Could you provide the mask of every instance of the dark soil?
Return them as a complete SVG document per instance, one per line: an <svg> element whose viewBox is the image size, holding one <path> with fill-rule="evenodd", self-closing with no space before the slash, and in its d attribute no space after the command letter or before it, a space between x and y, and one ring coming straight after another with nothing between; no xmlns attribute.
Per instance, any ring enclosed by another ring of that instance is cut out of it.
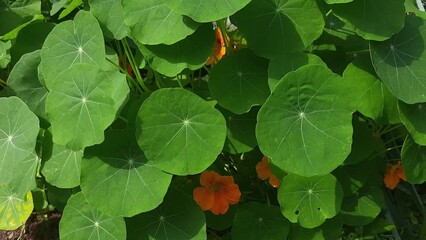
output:
<svg viewBox="0 0 426 240"><path fill-rule="evenodd" d="M32 214L24 225L19 228L15 230L9 231L0 231L0 240L59 240L59 221L61 217L61 213L57 212L50 212L43 215L38 215L35 213Z"/></svg>

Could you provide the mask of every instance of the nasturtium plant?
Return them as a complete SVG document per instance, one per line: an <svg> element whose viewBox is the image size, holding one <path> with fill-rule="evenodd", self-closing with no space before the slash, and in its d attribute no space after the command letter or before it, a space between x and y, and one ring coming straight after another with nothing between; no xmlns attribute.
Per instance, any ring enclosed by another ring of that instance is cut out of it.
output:
<svg viewBox="0 0 426 240"><path fill-rule="evenodd" d="M426 172L426 17L425 0L62 0L0 0L0 231L0 237L21 234L18 238L63 239L225 240L236 239L293 240L421 239L425 232ZM37 228L52 220L60 219L59 225L49 226L49 237Z"/></svg>

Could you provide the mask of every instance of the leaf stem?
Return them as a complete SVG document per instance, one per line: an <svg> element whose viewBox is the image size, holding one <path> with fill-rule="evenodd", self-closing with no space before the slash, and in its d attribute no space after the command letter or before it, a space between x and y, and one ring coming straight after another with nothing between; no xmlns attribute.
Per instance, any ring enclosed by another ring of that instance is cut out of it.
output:
<svg viewBox="0 0 426 240"><path fill-rule="evenodd" d="M135 73L136 79L139 83L145 92L150 92L150 89L146 86L144 81L141 75L140 74L139 69L136 65L136 62L131 50L131 49L127 41L127 38L123 38L121 41L123 45L126 57L127 57L132 68L134 73Z"/></svg>

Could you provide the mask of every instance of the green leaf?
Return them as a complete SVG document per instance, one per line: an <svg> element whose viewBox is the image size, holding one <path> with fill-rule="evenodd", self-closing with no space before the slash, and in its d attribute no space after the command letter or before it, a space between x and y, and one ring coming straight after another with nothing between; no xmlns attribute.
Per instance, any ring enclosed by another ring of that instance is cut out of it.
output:
<svg viewBox="0 0 426 240"><path fill-rule="evenodd" d="M28 192L26 196L22 199L18 197L9 189L7 185L2 185L0 188L0 230L12 230L16 229L26 222L33 210L33 201L31 192Z"/></svg>
<svg viewBox="0 0 426 240"><path fill-rule="evenodd" d="M337 4L346 3L354 1L355 0L323 0L328 4Z"/></svg>
<svg viewBox="0 0 426 240"><path fill-rule="evenodd" d="M10 73L7 81L8 87L12 92L12 94L20 98L29 108L32 111L41 118L46 119L45 108L45 99L47 95L47 90L44 86L40 81L38 77L38 68L40 61L40 50L23 55L22 57L16 64Z"/></svg>
<svg viewBox="0 0 426 240"><path fill-rule="evenodd" d="M426 181L426 146L421 146L415 143L411 137L407 137L403 145L401 153L401 158L404 171L407 181L413 184L421 184Z"/></svg>
<svg viewBox="0 0 426 240"><path fill-rule="evenodd" d="M303 239L316 240L325 240L338 239L342 234L342 230L343 226L342 219L339 214L337 216L331 219L327 219L321 226L315 228L309 229L304 228L296 224L292 224L288 240L299 240Z"/></svg>
<svg viewBox="0 0 426 240"><path fill-rule="evenodd" d="M271 205L267 205L255 202L249 202L239 207L237 211L232 229L232 237L235 239L259 240L257 239L286 239L290 229L290 224L283 216L280 211L279 207Z"/></svg>
<svg viewBox="0 0 426 240"><path fill-rule="evenodd" d="M388 89L378 78L372 65L369 55L364 55L356 58L353 62L348 65L343 74L344 78L351 82L352 90L357 92L358 100L357 98L358 111L365 116L375 119L375 120L390 123L399 123L399 116L397 108L397 99L392 95Z"/></svg>
<svg viewBox="0 0 426 240"><path fill-rule="evenodd" d="M384 203L383 193L379 187L369 184L366 185L366 186L359 190L356 194L346 198L343 200L341 212L343 217L343 224L351 226L360 226L368 224L372 222L378 215L381 211L381 207Z"/></svg>
<svg viewBox="0 0 426 240"><path fill-rule="evenodd" d="M225 120L218 110L214 109L211 105L196 95L184 89L160 89L151 94L151 96L143 102L138 114L137 129L136 135L139 144L151 164L164 171L179 175L195 174L201 172L213 163L223 147L226 134L226 129Z"/></svg>
<svg viewBox="0 0 426 240"><path fill-rule="evenodd" d="M112 239L115 240L126 239L126 229L124 219L121 217L113 217L109 216L97 209L92 205L88 203L83 193L79 192L69 198L68 202L64 210L59 226L59 234L61 240L89 239L94 240L108 240Z"/></svg>
<svg viewBox="0 0 426 240"><path fill-rule="evenodd" d="M171 181L172 176L148 164L146 159L139 147L134 136L134 131L118 130L111 130L106 133L106 140L100 145L95 146L86 150L84 159L82 163L82 172L81 189L86 196L88 201L94 204L99 209L112 216L121 216L130 217L142 212L150 211L155 208L162 202ZM111 198L105 199L105 193L112 193Z"/></svg>
<svg viewBox="0 0 426 240"><path fill-rule="evenodd" d="M0 176L0 185L9 182L13 177L13 170L16 164L24 160L33 153L36 143L36 139L39 132L39 120L19 98L15 97L11 97L7 98L0 98Z"/></svg>
<svg viewBox="0 0 426 240"><path fill-rule="evenodd" d="M203 66L212 52L215 39L215 35L212 26L208 24L204 24L197 29L195 33L178 42L171 45L166 45L162 44L158 45L146 45L138 44L138 47L145 57L149 65L156 71L169 77L174 77L186 68L193 70L195 70Z"/></svg>
<svg viewBox="0 0 426 240"><path fill-rule="evenodd" d="M129 239L148 239L157 240L162 239L185 240L189 239L198 240L207 240L206 231L205 217L203 212L190 196L172 188L167 194L163 202L159 207L152 211L138 215L132 218L126 219L126 223L128 232Z"/></svg>
<svg viewBox="0 0 426 240"><path fill-rule="evenodd" d="M48 129L45 133L43 143L43 156L42 158L44 161L42 165L41 171L47 182L54 186L61 188L71 188L79 186L80 184L81 160L83 156L83 151L81 150L75 151L67 149L65 146L58 144L54 143L52 138L51 129Z"/></svg>
<svg viewBox="0 0 426 240"><path fill-rule="evenodd" d="M250 2L250 0L163 0L164 3L173 10L183 15L186 15L198 22L210 22L222 19L232 15L242 8Z"/></svg>
<svg viewBox="0 0 426 240"><path fill-rule="evenodd" d="M86 64L74 64L70 69L66 70L57 76L55 82L47 96L46 103L46 112L52 126L53 141L58 144L62 145L71 150L77 151L82 149L87 146L101 143L104 139L103 131L113 122L116 112L115 108L115 103L111 96L114 87L113 82L107 73L92 65Z"/></svg>
<svg viewBox="0 0 426 240"><path fill-rule="evenodd" d="M304 177L293 174L289 174L283 178L278 191L278 201L280 204L282 214L293 223L298 223L305 228L312 228L320 226L327 219L334 217L339 211L343 197L343 193L341 185L334 176L330 174L322 176L308 177Z"/></svg>
<svg viewBox="0 0 426 240"><path fill-rule="evenodd" d="M340 18L341 20L354 26L357 34L367 40L371 40L382 41L387 39L402 29L404 25L404 19L405 13L404 0L395 0L391 1L385 0L356 0L345 4L339 4L331 5L334 14Z"/></svg>
<svg viewBox="0 0 426 240"><path fill-rule="evenodd" d="M268 72L268 82L270 90L272 91L280 80L289 72L294 71L303 66L308 64L313 65L320 65L326 67L326 64L319 57L315 55L302 52L288 52L281 54L272 59L269 63Z"/></svg>
<svg viewBox="0 0 426 240"><path fill-rule="evenodd" d="M400 117L401 121L405 126L413 139L417 144L422 145L426 145L426 124L425 120L426 116L426 103L411 104L407 104L399 100L398 104L398 108L400 113Z"/></svg>
<svg viewBox="0 0 426 240"><path fill-rule="evenodd" d="M69 0L70 2L66 8L59 14L58 19L61 19L67 16L68 15L78 7L82 4L83 4L83 0Z"/></svg>
<svg viewBox="0 0 426 240"><path fill-rule="evenodd" d="M225 142L224 151L226 151L233 154L249 152L257 146L257 140L255 135L256 117L258 112L258 108L253 108L247 113L240 115L230 112L222 108L218 108L226 119L227 131L227 137Z"/></svg>
<svg viewBox="0 0 426 240"><path fill-rule="evenodd" d="M232 19L247 39L248 45L254 52L260 56L268 58L273 58L279 54L288 51L294 51L301 50L308 46L321 35L324 25L324 21L323 16L317 5L316 1L287 0L286 1L270 0L260 1L256 0L250 2L246 7L234 15Z"/></svg>
<svg viewBox="0 0 426 240"><path fill-rule="evenodd" d="M83 11L79 11L73 20L62 22L56 26L54 28L47 37L44 43L41 54L41 71L45 79L46 87L50 90L57 79L58 74L70 68L74 63L88 63L100 66L103 66L105 61L105 46L102 32L98 22L94 16L88 12Z"/></svg>
<svg viewBox="0 0 426 240"><path fill-rule="evenodd" d="M104 0L89 0L90 10L93 15L98 19L100 23L106 30L106 34L116 39L121 39L127 36L130 30L128 26L124 23L125 17L125 13L120 0L102 1Z"/></svg>
<svg viewBox="0 0 426 240"><path fill-rule="evenodd" d="M0 69L6 68L9 63L11 60L11 55L9 54L9 50L11 47L11 42L9 41L6 42L0 41Z"/></svg>
<svg viewBox="0 0 426 240"><path fill-rule="evenodd" d="M41 13L41 1L37 0L19 0L9 1L5 0L4 2L8 7L11 11L17 14L23 18L29 18L33 17L33 16Z"/></svg>
<svg viewBox="0 0 426 240"><path fill-rule="evenodd" d="M130 91L129 86L127 82L126 75L119 72L118 72L116 68L115 71L110 71L106 72L110 77L111 80L114 85L112 90L110 94L110 96L114 101L114 109L116 110L117 114L118 115L128 100Z"/></svg>
<svg viewBox="0 0 426 240"><path fill-rule="evenodd" d="M211 71L209 77L209 89L212 97L217 100L219 105L235 113L240 114L248 112L252 106L255 106L263 104L269 95L270 91L267 82L267 71L268 61L253 54L251 51L244 49L231 56L227 57L220 61Z"/></svg>
<svg viewBox="0 0 426 240"><path fill-rule="evenodd" d="M367 159L373 152L376 148L378 144L378 139L374 138L374 134L366 122L362 121L359 117L354 117L352 122L353 126L353 131L351 151L344 163L347 164L356 164Z"/></svg>
<svg viewBox="0 0 426 240"><path fill-rule="evenodd" d="M179 14L171 9L164 3L166 1L150 0L141 1L137 0L124 0L123 4L126 15L125 22L130 27L133 38L137 41L142 44L154 45L159 44L165 44L169 45L177 42L192 34L197 28L200 25L187 17ZM188 4L186 1L185 6Z"/></svg>
<svg viewBox="0 0 426 240"><path fill-rule="evenodd" d="M425 20L415 16L407 16L404 28L397 34L387 41L381 42L370 42L370 49L372 61L377 74L383 82L389 89L395 97L409 104L421 102L426 102L426 73L423 68L426 64L426 51L424 51L426 43L426 27Z"/></svg>
<svg viewBox="0 0 426 240"><path fill-rule="evenodd" d="M34 152L26 158L16 164L13 171L13 178L8 184L11 190L17 197L21 198L25 198L26 194L30 191L36 188L36 173L38 165L41 159Z"/></svg>
<svg viewBox="0 0 426 240"><path fill-rule="evenodd" d="M277 85L271 95L259 111L256 129L256 134L260 149L276 165L287 172L294 173L304 176L324 175L330 172L342 163L350 152L352 140L352 126L353 98L346 82L325 67L313 65L308 65L286 75Z"/></svg>

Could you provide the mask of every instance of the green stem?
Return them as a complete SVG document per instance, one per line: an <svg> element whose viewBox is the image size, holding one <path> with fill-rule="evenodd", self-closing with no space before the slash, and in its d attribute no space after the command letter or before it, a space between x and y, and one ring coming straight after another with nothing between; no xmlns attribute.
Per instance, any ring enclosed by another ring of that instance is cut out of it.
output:
<svg viewBox="0 0 426 240"><path fill-rule="evenodd" d="M354 51L346 52L347 55L351 55L361 53L369 52L371 50L367 49L361 49L363 50L358 50Z"/></svg>
<svg viewBox="0 0 426 240"><path fill-rule="evenodd" d="M393 127L390 126L392 125L389 125L383 129L380 133L381 135L384 134L388 133L401 127L403 125L399 124Z"/></svg>
<svg viewBox="0 0 426 240"><path fill-rule="evenodd" d="M178 75L176 78L178 83L180 87L180 88L184 88L183 84L182 83L180 77L181 79L181 75Z"/></svg>
<svg viewBox="0 0 426 240"><path fill-rule="evenodd" d="M145 92L150 92L149 88L146 86L144 81L138 69L139 69L136 64L136 62L126 38L123 38L122 42L124 47L125 54L132 68L134 73L135 73L136 79L139 83Z"/></svg>
<svg viewBox="0 0 426 240"><path fill-rule="evenodd" d="M123 73L127 76L127 78L131 80L133 86L134 85L136 87L139 93L142 93L143 91L140 86L135 80L127 71L122 68L117 64L111 60L107 58L105 59L116 67Z"/></svg>
<svg viewBox="0 0 426 240"><path fill-rule="evenodd" d="M327 17L332 13L332 9L330 9L326 14L325 16Z"/></svg>

